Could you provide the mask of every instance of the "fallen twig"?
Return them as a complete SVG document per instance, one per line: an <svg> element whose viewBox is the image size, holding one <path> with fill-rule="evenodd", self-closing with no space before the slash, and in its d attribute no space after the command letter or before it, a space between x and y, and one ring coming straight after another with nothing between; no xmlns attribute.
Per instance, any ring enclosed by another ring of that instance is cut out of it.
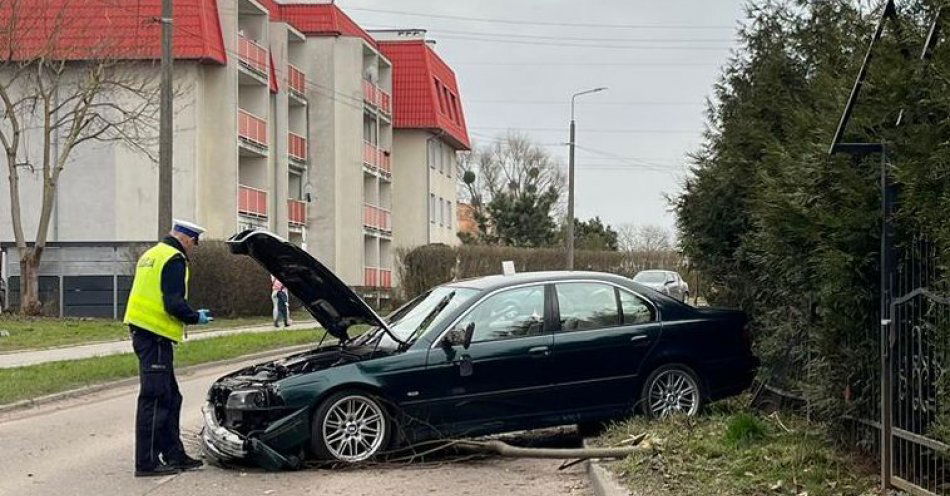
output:
<svg viewBox="0 0 950 496"><path fill-rule="evenodd" d="M622 458L634 453L640 449L637 445L645 438L646 434L641 434L629 442L627 446L602 448L531 448L517 447L498 440L479 441L467 440L460 440L455 443L459 448L473 451L494 453L501 456L531 458L584 460L594 458Z"/></svg>

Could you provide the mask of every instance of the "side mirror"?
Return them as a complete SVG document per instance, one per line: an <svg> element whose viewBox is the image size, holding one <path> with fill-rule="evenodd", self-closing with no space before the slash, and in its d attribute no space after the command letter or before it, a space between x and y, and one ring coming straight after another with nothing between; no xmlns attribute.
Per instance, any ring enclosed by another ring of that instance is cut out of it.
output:
<svg viewBox="0 0 950 496"><path fill-rule="evenodd" d="M470 347L473 337L475 326L474 322L470 322L464 329L452 329L446 332L440 341L440 345L445 349L449 349L455 346L462 346L465 350Z"/></svg>
<svg viewBox="0 0 950 496"><path fill-rule="evenodd" d="M440 342L441 346L446 349L449 349L455 346L464 346L465 340L465 333L463 329L451 329L444 334Z"/></svg>

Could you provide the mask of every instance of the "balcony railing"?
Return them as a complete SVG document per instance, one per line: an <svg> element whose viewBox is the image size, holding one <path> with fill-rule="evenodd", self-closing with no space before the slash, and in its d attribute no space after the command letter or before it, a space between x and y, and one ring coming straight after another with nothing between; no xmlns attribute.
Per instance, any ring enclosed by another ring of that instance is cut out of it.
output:
<svg viewBox="0 0 950 496"><path fill-rule="evenodd" d="M387 92L383 90L376 85L369 81L364 79L362 82L362 89L364 101L372 106L377 107L384 113L391 114L391 95Z"/></svg>
<svg viewBox="0 0 950 496"><path fill-rule="evenodd" d="M292 64L288 64L288 86L291 91L296 93L300 96L305 95L306 83L305 73Z"/></svg>
<svg viewBox="0 0 950 496"><path fill-rule="evenodd" d="M306 203L302 201L293 199L288 199L288 224L295 226L302 226L306 224Z"/></svg>
<svg viewBox="0 0 950 496"><path fill-rule="evenodd" d="M288 154L290 158L299 161L306 161L308 152L307 145L307 139L294 133L288 133Z"/></svg>
<svg viewBox="0 0 950 496"><path fill-rule="evenodd" d="M364 267L364 286L375 288L385 288L387 289L392 287L392 271L393 270L373 267Z"/></svg>
<svg viewBox="0 0 950 496"><path fill-rule="evenodd" d="M244 110L239 109L238 116L238 133L240 138L255 145L265 148L268 146L267 131L267 123L265 119L256 116Z"/></svg>
<svg viewBox="0 0 950 496"><path fill-rule="evenodd" d="M376 146L371 143L364 141L363 148L363 163L370 168L377 168L378 150Z"/></svg>
<svg viewBox="0 0 950 496"><path fill-rule="evenodd" d="M377 106L377 94L376 87L373 83L369 81L364 79L362 82L362 86L363 98L365 102L373 106Z"/></svg>
<svg viewBox="0 0 950 496"><path fill-rule="evenodd" d="M391 114L391 98L390 94L378 88L378 104L382 112L386 114Z"/></svg>
<svg viewBox="0 0 950 496"><path fill-rule="evenodd" d="M379 286L383 288L392 288L392 269L385 269L379 268Z"/></svg>
<svg viewBox="0 0 950 496"><path fill-rule="evenodd" d="M243 36L238 36L238 53L239 61L245 65L249 69L266 78L269 74L268 67L268 52L265 48L253 41Z"/></svg>
<svg viewBox="0 0 950 496"><path fill-rule="evenodd" d="M392 170L391 163L391 156L389 152L379 148L378 153L377 166L379 170L386 174L391 174Z"/></svg>
<svg viewBox="0 0 950 496"><path fill-rule="evenodd" d="M364 267L364 286L371 287L378 287L379 281L379 269L372 267Z"/></svg>
<svg viewBox="0 0 950 496"><path fill-rule="evenodd" d="M263 218L267 218L267 192L263 190L258 189L243 185L238 185L238 212L242 214Z"/></svg>
<svg viewBox="0 0 950 496"><path fill-rule="evenodd" d="M391 224L391 213L390 211L368 203L364 203L364 227L369 229L386 233L391 233L392 229Z"/></svg>

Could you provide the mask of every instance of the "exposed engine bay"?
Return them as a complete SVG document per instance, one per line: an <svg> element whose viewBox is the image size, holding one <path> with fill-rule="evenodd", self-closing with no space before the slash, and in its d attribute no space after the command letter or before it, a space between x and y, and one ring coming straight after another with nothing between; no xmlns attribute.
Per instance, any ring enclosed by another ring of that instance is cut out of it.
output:
<svg viewBox="0 0 950 496"><path fill-rule="evenodd" d="M282 379L361 361L371 358L378 358L391 355L394 351L372 346L331 346L308 351L279 359L254 365L234 372L221 378L212 385L208 393L208 400L214 409L215 416L223 426L245 435L264 429L273 422L291 413L293 409L285 405L273 383Z"/></svg>

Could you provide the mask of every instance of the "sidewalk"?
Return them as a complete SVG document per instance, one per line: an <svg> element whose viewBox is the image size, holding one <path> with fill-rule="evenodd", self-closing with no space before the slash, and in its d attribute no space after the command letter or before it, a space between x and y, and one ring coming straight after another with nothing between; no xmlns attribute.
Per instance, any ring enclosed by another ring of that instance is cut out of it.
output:
<svg viewBox="0 0 950 496"><path fill-rule="evenodd" d="M78 359L126 353L132 353L131 340L122 340L42 350L35 350L0 354L0 369L19 367L57 361ZM299 330L317 327L318 325L314 320L300 322L296 322L288 328L282 327L278 329L269 324L208 331L189 332L187 341L201 340L228 335L247 333L279 332L286 329Z"/></svg>

